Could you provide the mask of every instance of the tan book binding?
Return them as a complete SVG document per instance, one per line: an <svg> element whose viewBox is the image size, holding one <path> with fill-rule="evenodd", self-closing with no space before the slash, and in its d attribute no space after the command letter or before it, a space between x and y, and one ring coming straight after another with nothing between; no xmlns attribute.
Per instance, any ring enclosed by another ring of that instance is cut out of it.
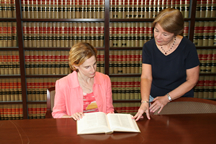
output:
<svg viewBox="0 0 216 144"><path fill-rule="evenodd" d="M43 51L38 51L38 75L42 75L43 73Z"/></svg>

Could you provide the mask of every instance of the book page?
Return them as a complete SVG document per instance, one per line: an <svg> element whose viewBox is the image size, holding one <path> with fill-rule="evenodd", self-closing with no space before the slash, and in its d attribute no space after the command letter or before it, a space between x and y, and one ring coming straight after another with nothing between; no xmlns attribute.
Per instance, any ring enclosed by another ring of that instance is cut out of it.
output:
<svg viewBox="0 0 216 144"><path fill-rule="evenodd" d="M135 120L133 118L132 120L132 115L128 114L107 114L108 120L110 124L110 128L114 131L118 131L131 132L140 132L140 131Z"/></svg>
<svg viewBox="0 0 216 144"><path fill-rule="evenodd" d="M108 120L107 122L106 114L102 112L96 112L94 113L85 113L83 118L82 119L77 121L77 134L85 134L102 133L107 133L112 132L109 127Z"/></svg>

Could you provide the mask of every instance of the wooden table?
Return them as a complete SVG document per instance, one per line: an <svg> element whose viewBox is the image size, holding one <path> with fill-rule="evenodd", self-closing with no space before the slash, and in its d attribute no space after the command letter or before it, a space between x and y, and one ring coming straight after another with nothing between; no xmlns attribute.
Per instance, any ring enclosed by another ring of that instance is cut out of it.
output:
<svg viewBox="0 0 216 144"><path fill-rule="evenodd" d="M98 144L96 143L105 144L212 144L216 143L216 114L194 114L190 115L166 115L160 116L152 115L150 120L145 119L138 121L138 125L142 133L115 133L111 134L83 135L76 135L76 122L72 119L40 119L12 120L0 121L0 144L54 144L71 144L69 143L78 144Z"/></svg>

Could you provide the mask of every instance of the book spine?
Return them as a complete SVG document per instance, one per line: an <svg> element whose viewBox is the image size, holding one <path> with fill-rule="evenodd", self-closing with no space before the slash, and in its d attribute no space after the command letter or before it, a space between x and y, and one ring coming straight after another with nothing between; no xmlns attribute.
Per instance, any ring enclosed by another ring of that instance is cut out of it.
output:
<svg viewBox="0 0 216 144"><path fill-rule="evenodd" d="M139 40L140 30L139 23L137 21L135 24L135 47L139 47L139 42L140 38Z"/></svg>
<svg viewBox="0 0 216 144"><path fill-rule="evenodd" d="M135 73L135 61L134 63L135 56L135 52L133 51L131 51L130 56L130 65L131 63L130 67L131 65L131 69L130 73L133 74Z"/></svg>
<svg viewBox="0 0 216 144"><path fill-rule="evenodd" d="M214 73L216 72L216 49L213 49L212 61L212 65L211 72Z"/></svg>
<svg viewBox="0 0 216 144"><path fill-rule="evenodd" d="M113 74L114 73L113 70L114 65L114 61L113 54L114 56L114 51L110 51L109 54L109 74Z"/></svg>
<svg viewBox="0 0 216 144"><path fill-rule="evenodd" d="M113 18L114 8L114 3L113 5L114 0L110 0L109 3L110 1L110 6L109 10L110 18L111 20Z"/></svg>
<svg viewBox="0 0 216 144"><path fill-rule="evenodd" d="M101 52L100 50L100 71L101 73L105 73L105 54L103 53L106 53L102 50Z"/></svg>
<svg viewBox="0 0 216 144"><path fill-rule="evenodd" d="M121 27L122 29L122 24L123 23L119 22L118 21L116 31L117 39L116 44L117 42L117 47L121 47L122 45L121 44L122 40L121 37L122 39L121 34L121 29L122 31Z"/></svg>
<svg viewBox="0 0 216 144"><path fill-rule="evenodd" d="M210 25L209 27L209 22L205 21L204 20L203 29L203 45L201 46L208 46L209 33Z"/></svg>
<svg viewBox="0 0 216 144"><path fill-rule="evenodd" d="M200 16L198 17L203 18L205 17L205 13L206 5L205 0L201 0L200 3Z"/></svg>
<svg viewBox="0 0 216 144"><path fill-rule="evenodd" d="M117 50L113 51L113 73L116 74L118 73L118 69L117 56L117 51L115 51Z"/></svg>
<svg viewBox="0 0 216 144"><path fill-rule="evenodd" d="M203 46L203 36L204 22L203 21L199 21L198 35L198 46Z"/></svg>
<svg viewBox="0 0 216 144"><path fill-rule="evenodd" d="M208 42L208 46L214 46L214 37L215 33L214 30L214 26L216 23L216 22L212 21L210 22L209 23L209 31L208 36L209 34Z"/></svg>
<svg viewBox="0 0 216 144"><path fill-rule="evenodd" d="M132 73L129 71L131 71L131 67L130 58L131 54L130 56L130 50L127 50L126 53L126 73L128 74Z"/></svg>
<svg viewBox="0 0 216 144"><path fill-rule="evenodd" d="M122 68L122 73L124 74L128 73L126 71L126 50L123 50L122 53L122 57L121 55L122 60L121 58Z"/></svg>
<svg viewBox="0 0 216 144"><path fill-rule="evenodd" d="M117 52L117 74L122 74L123 73L122 60L122 52L123 51L119 50Z"/></svg>
<svg viewBox="0 0 216 144"><path fill-rule="evenodd" d="M216 17L216 1L214 0L212 0L211 3L211 16L209 16L213 18Z"/></svg>
<svg viewBox="0 0 216 144"><path fill-rule="evenodd" d="M100 55L101 51L97 51L97 64L96 71L100 72L100 69L101 65L100 67L101 61L100 63L101 57L100 59L101 55L101 53Z"/></svg>

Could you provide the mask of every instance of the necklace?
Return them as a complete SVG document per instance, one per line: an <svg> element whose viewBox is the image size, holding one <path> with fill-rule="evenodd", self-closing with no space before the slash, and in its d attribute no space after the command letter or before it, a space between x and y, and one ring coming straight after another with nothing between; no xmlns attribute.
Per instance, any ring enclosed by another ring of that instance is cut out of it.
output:
<svg viewBox="0 0 216 144"><path fill-rule="evenodd" d="M170 50L172 50L176 40L176 36L171 47L168 51L165 51L161 45L161 48L164 52L166 56L167 54Z"/></svg>

